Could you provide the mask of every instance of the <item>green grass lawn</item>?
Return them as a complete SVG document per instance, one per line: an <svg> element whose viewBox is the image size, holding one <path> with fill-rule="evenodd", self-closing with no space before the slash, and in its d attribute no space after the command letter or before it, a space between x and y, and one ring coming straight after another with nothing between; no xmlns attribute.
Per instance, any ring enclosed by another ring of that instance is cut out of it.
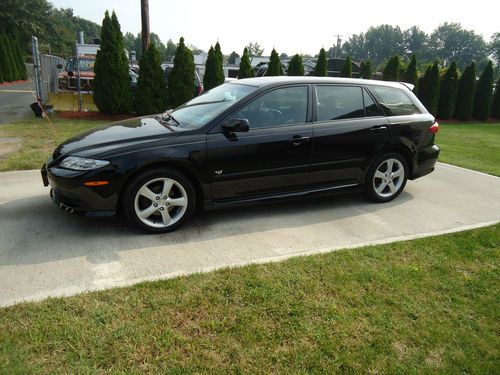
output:
<svg viewBox="0 0 500 375"><path fill-rule="evenodd" d="M500 176L500 123L478 123L476 124L440 124L440 129L436 138L436 143L441 147L441 152L439 160L443 162Z"/></svg>
<svg viewBox="0 0 500 375"><path fill-rule="evenodd" d="M0 159L0 171L39 169L51 154L56 146L68 138L84 131L101 125L106 122L100 121L70 120L66 120L53 116L51 119L54 125L54 129L46 119L28 119L17 123L0 126L0 137L11 138L17 138L21 141L20 149Z"/></svg>
<svg viewBox="0 0 500 375"><path fill-rule="evenodd" d="M390 373L408 374L461 373L489 374L498 373L500 362L500 261L500 225L437 237L291 259L280 263L255 265L92 293L61 299L52 299L0 309L0 371L7 374L24 373L192 373Z"/></svg>

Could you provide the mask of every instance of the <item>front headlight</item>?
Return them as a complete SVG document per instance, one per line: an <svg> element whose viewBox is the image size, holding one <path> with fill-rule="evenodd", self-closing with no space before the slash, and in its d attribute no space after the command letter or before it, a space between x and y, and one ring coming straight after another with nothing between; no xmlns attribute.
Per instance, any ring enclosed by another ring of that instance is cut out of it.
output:
<svg viewBox="0 0 500 375"><path fill-rule="evenodd" d="M100 168L109 164L109 161L101 160L97 160L85 158L74 156L69 156L60 163L60 167L68 169L81 171L88 170L92 170Z"/></svg>

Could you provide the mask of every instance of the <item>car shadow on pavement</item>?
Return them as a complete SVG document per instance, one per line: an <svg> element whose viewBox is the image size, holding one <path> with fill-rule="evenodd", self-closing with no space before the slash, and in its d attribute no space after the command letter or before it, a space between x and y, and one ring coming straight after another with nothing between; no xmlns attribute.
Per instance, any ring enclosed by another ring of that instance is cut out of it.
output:
<svg viewBox="0 0 500 375"><path fill-rule="evenodd" d="M86 257L89 262L97 264L118 260L120 252L130 250L162 246L184 245L242 235L248 235L285 228L297 228L322 223L330 223L335 226L335 221L375 213L380 210L397 210L399 206L413 199L413 195L405 190L398 198L391 202L383 204L369 203L361 193L354 193L242 207L237 207L208 211L201 210L184 226L172 233L156 235L143 233L131 226L122 217L102 218L89 218L69 214L55 206L47 196L38 196L10 201L0 205L0 267L6 265L24 265L37 264L80 257Z"/></svg>

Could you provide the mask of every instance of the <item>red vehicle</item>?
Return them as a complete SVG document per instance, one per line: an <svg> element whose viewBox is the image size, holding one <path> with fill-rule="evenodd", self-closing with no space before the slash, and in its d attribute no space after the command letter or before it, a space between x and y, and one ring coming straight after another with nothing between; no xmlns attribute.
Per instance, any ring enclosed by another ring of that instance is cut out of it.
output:
<svg viewBox="0 0 500 375"><path fill-rule="evenodd" d="M95 56L82 56L79 58L80 78L80 86L82 91L92 91L93 87L93 80L95 76L94 70L95 60ZM59 74L58 79L58 87L62 90L77 90L77 57L73 57L68 60L64 71ZM62 68L62 66L58 66L58 68Z"/></svg>

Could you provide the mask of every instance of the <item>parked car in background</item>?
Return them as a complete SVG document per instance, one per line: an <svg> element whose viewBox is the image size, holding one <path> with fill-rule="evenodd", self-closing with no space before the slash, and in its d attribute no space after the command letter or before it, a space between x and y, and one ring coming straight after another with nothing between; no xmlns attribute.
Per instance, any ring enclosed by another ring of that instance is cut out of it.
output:
<svg viewBox="0 0 500 375"><path fill-rule="evenodd" d="M201 95L204 91L203 82L198 73L195 70L194 75L194 86L195 96ZM168 89L168 83L169 75L172 70L174 65L171 63L165 63L167 64L162 64L162 67L164 71L164 75L166 83Z"/></svg>
<svg viewBox="0 0 500 375"><path fill-rule="evenodd" d="M80 87L82 91L92 91L93 87L93 81L95 77L94 69L95 61L95 56L82 56L78 58L79 63L77 66L77 58L73 57L69 58L63 72L59 73L58 78L58 88L61 90L77 90L77 79L78 65L80 70ZM62 65L58 64L57 69L63 69Z"/></svg>
<svg viewBox="0 0 500 375"><path fill-rule="evenodd" d="M131 119L73 137L60 145L42 168L44 186L51 185L51 198L66 211L91 216L113 215L121 211L136 226L155 233L172 231L184 223L193 213L198 205L210 208L302 197L349 191L364 191L368 198L376 202L388 202L400 195L408 180L421 177L433 171L440 151L434 143L438 124L407 86L398 83L367 80L318 77L288 77L282 76L243 79L221 85L173 110L160 115Z"/></svg>

